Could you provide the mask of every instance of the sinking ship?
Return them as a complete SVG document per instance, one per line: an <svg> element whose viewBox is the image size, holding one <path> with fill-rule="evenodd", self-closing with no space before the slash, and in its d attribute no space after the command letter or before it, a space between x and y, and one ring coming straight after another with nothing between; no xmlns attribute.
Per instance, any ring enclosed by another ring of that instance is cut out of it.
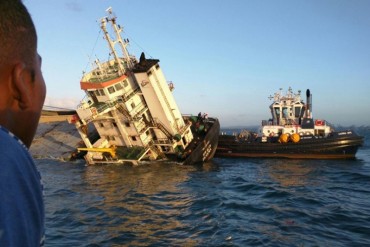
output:
<svg viewBox="0 0 370 247"><path fill-rule="evenodd" d="M363 137L359 136L351 130L339 131L335 131L331 125L326 121L321 119L314 119L312 116L312 95L308 88L306 92L306 104L301 98L301 91L294 93L290 87L284 95L281 89L272 96L269 97L273 102L270 107L272 118L263 121L257 132L244 130L237 134L233 135L220 135L219 140L219 144L216 153L216 157L247 157L286 158L309 159L347 159L354 158L358 149L363 143Z"/></svg>
<svg viewBox="0 0 370 247"><path fill-rule="evenodd" d="M82 139L84 147L77 148L88 164L123 163L137 164L147 161L174 161L185 165L208 161L214 156L217 146L220 127L218 119L201 115L182 115L173 96L174 84L167 82L157 59L147 59L143 52L138 61L128 50L129 40L121 38L122 27L116 24L116 17L110 8L108 8L106 17L100 19L100 27L108 44L112 58L105 62L95 61L92 70L84 74L80 82L81 89L85 91L86 97L76 109L76 114L71 117L69 122L75 125ZM108 29L115 34L113 39L110 35Z"/></svg>

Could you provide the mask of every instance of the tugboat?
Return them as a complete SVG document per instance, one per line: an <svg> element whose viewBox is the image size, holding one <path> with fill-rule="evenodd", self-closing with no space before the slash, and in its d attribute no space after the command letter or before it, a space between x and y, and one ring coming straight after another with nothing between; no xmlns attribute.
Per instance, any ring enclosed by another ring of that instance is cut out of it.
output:
<svg viewBox="0 0 370 247"><path fill-rule="evenodd" d="M358 148L363 144L363 137L357 135L352 130L340 131L336 131L324 120L312 118L312 96L308 88L306 92L306 105L301 98L301 90L294 94L290 87L285 95L281 90L268 98L273 101L270 107L272 118L268 120L263 120L257 132L244 130L237 135L220 135L218 147L216 153L216 157L242 157L285 158L310 159L347 159L354 158Z"/></svg>
<svg viewBox="0 0 370 247"><path fill-rule="evenodd" d="M157 59L147 59L142 52L139 61L127 51L129 40L121 37L122 27L116 24L116 16L112 13L112 8L107 9L108 16L100 19L100 27L109 46L112 58L105 62L96 61L91 71L83 75L80 83L81 89L85 91L86 97L76 109L76 114L72 116L69 122L75 125L83 141L85 147L77 148L83 154L87 164L124 163L138 164L147 161L162 160L178 162L185 165L208 161L214 156L217 146L220 127L218 119L198 114L200 116L182 115L172 94L174 87L173 83L167 82ZM113 30L115 38L111 38L107 26L108 22ZM114 48L117 44L120 48L121 54Z"/></svg>

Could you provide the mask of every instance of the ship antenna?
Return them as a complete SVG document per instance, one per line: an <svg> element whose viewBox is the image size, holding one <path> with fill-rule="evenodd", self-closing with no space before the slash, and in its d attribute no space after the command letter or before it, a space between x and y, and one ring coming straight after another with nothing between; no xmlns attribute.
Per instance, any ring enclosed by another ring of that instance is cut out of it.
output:
<svg viewBox="0 0 370 247"><path fill-rule="evenodd" d="M114 60L115 58L116 63L118 66L119 71L123 74L125 73L125 69L119 58L119 57L114 47L115 43L110 37L106 27L107 23L109 20L108 18L101 18L100 23L101 21L101 28L104 33L105 38L107 41L112 54L114 55Z"/></svg>
<svg viewBox="0 0 370 247"><path fill-rule="evenodd" d="M116 21L117 17L114 14L111 7L110 7L105 11L108 12L108 17L107 17L101 19L102 25L103 30L106 36L106 38L108 42L112 52L113 53L116 60L118 59L118 56L114 48L115 43L119 43L120 46L125 60L128 68L133 68L133 64L130 57L127 47L129 43L129 39L122 40L122 38L120 34L123 30L123 28L119 25L117 25ZM113 29L116 37L116 41L112 41L108 34L106 30L106 22L110 22Z"/></svg>

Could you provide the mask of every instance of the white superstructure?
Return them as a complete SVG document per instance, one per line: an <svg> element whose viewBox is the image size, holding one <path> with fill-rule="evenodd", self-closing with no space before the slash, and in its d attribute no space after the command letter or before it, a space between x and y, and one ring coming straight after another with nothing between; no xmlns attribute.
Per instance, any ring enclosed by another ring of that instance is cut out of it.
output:
<svg viewBox="0 0 370 247"><path fill-rule="evenodd" d="M107 9L108 15L100 20L101 27L113 58L105 62L95 61L95 67L89 72L84 74L80 83L81 87L86 93L87 97L78 107L77 112L78 116L71 120L76 126L89 152L85 158L91 165L96 160L103 159L103 151L111 148L115 150L120 147L122 151L135 152L128 149L138 149L135 159L139 160L144 157L151 159L155 159L163 154L174 154L179 150L184 150L193 139L193 135L190 129L191 123L185 122L181 114L172 94L173 84L167 82L159 64L159 60L153 59L146 59L143 52L138 62L134 56L130 55L127 49L128 39L121 39L122 28L116 24L116 18L113 14L111 8ZM93 124L100 137L93 141L88 136L89 124ZM107 24L110 24L115 35L113 39L109 34ZM117 44L120 48L120 53L116 48Z"/></svg>
<svg viewBox="0 0 370 247"><path fill-rule="evenodd" d="M332 131L332 130L325 120L313 119L312 114L312 95L308 89L306 93L307 101L305 104L301 98L301 90L294 94L290 87L284 95L281 88L280 91L269 97L273 102L270 107L272 118L268 120L263 120L258 132L258 134L262 139L267 141L267 137L282 137L280 141L289 140L288 137L295 135L299 142L299 136L312 135L324 137L328 136Z"/></svg>

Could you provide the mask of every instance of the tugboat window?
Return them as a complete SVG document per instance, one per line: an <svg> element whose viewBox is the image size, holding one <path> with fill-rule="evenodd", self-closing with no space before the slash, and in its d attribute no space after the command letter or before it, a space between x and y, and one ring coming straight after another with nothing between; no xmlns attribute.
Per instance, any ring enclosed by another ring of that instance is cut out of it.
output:
<svg viewBox="0 0 370 247"><path fill-rule="evenodd" d="M297 118L301 117L300 116L301 108L302 107L298 106L294 108L295 110L295 114L293 115Z"/></svg>
<svg viewBox="0 0 370 247"><path fill-rule="evenodd" d="M278 107L273 108L275 109L275 113L277 118L280 118L280 108Z"/></svg>
<svg viewBox="0 0 370 247"><path fill-rule="evenodd" d="M134 136L131 137L133 141L136 141L136 137Z"/></svg>
<svg viewBox="0 0 370 247"><path fill-rule="evenodd" d="M283 114L283 118L287 118L288 116L288 111L287 107L283 107L283 111L282 109Z"/></svg>

